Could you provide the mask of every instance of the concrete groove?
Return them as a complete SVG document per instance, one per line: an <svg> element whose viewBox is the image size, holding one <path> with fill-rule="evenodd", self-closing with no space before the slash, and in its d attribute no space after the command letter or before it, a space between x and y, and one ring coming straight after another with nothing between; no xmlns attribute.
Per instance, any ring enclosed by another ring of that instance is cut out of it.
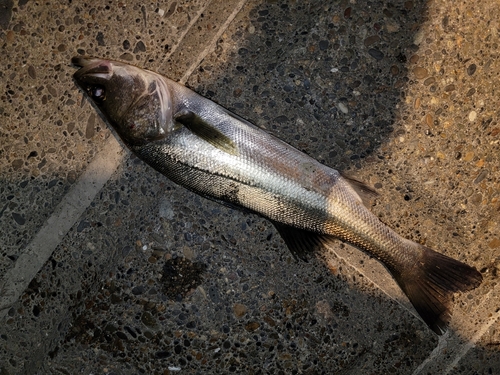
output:
<svg viewBox="0 0 500 375"><path fill-rule="evenodd" d="M441 373L445 375L453 373L459 363L477 344L494 324L500 320L500 309L483 321L481 325L472 329L470 327L462 332L459 331L455 333L450 330L440 338L437 346L430 354L415 370L411 375L424 375L428 373ZM481 316L484 311L490 311L496 303L497 297L496 298L497 287L489 291L474 310L467 316L458 313L454 319L459 321L466 320L470 321L472 316L481 321Z"/></svg>
<svg viewBox="0 0 500 375"><path fill-rule="evenodd" d="M63 198L52 214L41 228L11 269L4 275L3 283L0 288L2 297L0 301L0 318L4 318L12 304L16 302L20 296L26 289L33 278L49 258L59 243L89 205L120 164L124 150L114 137L110 137L102 151L98 153L82 175Z"/></svg>
<svg viewBox="0 0 500 375"><path fill-rule="evenodd" d="M243 7L247 0L240 0L236 5L233 11L229 16L216 34L211 40L204 50L202 51L188 68L185 73L179 81L181 84L185 84L188 79L196 68L207 55L212 51L220 37Z"/></svg>

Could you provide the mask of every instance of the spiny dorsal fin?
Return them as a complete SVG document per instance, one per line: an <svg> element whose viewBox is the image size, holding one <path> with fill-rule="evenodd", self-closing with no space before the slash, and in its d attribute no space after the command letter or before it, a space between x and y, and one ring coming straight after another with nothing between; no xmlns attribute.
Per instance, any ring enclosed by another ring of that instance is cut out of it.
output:
<svg viewBox="0 0 500 375"><path fill-rule="evenodd" d="M370 207L374 199L378 197L379 193L364 183L358 180L341 173L342 177L345 179L358 195L363 203L366 207Z"/></svg>
<svg viewBox="0 0 500 375"><path fill-rule="evenodd" d="M232 140L217 129L212 125L196 114L190 111L185 110L178 113L174 116L174 120L183 125L196 135L209 143L213 146L229 154L234 155L238 154L237 146Z"/></svg>

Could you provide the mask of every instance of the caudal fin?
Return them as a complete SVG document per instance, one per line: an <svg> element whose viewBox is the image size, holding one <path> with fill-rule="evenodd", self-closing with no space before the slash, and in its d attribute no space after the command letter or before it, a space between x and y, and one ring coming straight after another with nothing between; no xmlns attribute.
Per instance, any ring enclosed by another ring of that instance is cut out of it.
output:
<svg viewBox="0 0 500 375"><path fill-rule="evenodd" d="M478 287L482 281L482 276L476 269L456 260L434 251L419 244L423 253L422 257L418 265L411 269L394 275L399 284L421 317L433 331L440 335L445 332L451 317L451 304L453 293L458 292L464 292Z"/></svg>

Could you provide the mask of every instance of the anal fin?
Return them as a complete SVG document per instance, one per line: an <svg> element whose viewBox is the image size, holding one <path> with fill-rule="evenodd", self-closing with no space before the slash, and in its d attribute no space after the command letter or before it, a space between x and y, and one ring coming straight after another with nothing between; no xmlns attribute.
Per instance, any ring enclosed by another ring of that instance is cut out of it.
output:
<svg viewBox="0 0 500 375"><path fill-rule="evenodd" d="M273 224L279 232L285 243L291 252L295 259L299 259L307 262L310 255L324 247L324 243L331 240L331 236L319 234L312 232L296 228L276 222L273 222Z"/></svg>

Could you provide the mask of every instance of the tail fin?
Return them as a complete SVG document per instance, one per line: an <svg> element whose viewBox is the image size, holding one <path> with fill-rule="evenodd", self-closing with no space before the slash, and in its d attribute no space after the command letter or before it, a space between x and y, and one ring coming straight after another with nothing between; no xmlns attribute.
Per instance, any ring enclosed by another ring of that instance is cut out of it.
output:
<svg viewBox="0 0 500 375"><path fill-rule="evenodd" d="M406 270L400 273L394 272L394 276L398 283L422 318L433 331L440 335L445 332L451 317L451 300L454 292L464 292L478 287L482 281L482 276L476 269L456 260L434 251L419 244L423 254L419 264L410 270Z"/></svg>

